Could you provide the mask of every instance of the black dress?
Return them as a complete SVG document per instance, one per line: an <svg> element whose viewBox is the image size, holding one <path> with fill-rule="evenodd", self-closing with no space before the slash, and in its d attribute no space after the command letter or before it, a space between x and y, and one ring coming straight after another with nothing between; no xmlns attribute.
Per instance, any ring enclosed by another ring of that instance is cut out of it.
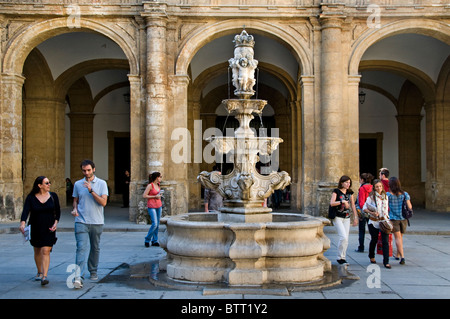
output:
<svg viewBox="0 0 450 319"><path fill-rule="evenodd" d="M60 206L58 197L56 193L50 192L51 197L44 203L40 202L35 195L28 195L25 201L21 219L21 221L26 221L30 214L28 225L31 225L31 238L30 242L33 247L42 247L46 246L51 247L56 243L56 232L49 231L55 221L60 219Z"/></svg>

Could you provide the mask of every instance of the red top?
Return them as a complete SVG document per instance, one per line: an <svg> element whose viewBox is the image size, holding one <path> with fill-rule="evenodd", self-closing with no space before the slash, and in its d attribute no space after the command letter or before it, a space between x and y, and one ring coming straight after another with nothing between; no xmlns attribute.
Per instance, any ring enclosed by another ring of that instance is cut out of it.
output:
<svg viewBox="0 0 450 319"><path fill-rule="evenodd" d="M383 179L385 180L381 180L382 183L386 192L389 192L389 180L387 179Z"/></svg>
<svg viewBox="0 0 450 319"><path fill-rule="evenodd" d="M153 198L148 198L147 205L148 208L160 208L162 205L161 199ZM160 189L158 184L158 189L156 189L154 184L152 182L152 187L150 190L148 194L150 196L154 196L159 194L160 193Z"/></svg>
<svg viewBox="0 0 450 319"><path fill-rule="evenodd" d="M364 205L367 199L367 198L372 190L373 186L369 184L365 184L361 186L358 195L358 204L361 209Z"/></svg>

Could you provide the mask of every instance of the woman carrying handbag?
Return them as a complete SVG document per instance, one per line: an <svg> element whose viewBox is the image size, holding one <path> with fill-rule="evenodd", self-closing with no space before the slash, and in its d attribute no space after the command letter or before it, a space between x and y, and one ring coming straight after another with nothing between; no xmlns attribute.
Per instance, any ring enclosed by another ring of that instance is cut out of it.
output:
<svg viewBox="0 0 450 319"><path fill-rule="evenodd" d="M19 228L22 233L24 233L26 222L29 216L29 225L31 225L31 238L30 243L34 249L34 258L37 270L36 281L40 281L42 285L46 285L50 282L47 277L50 263L50 253L57 240L56 231L61 214L59 200L57 194L50 191L50 182L48 178L44 176L40 176L35 179L31 192L26 197Z"/></svg>
<svg viewBox="0 0 450 319"><path fill-rule="evenodd" d="M358 217L356 211L355 202L351 188L352 182L350 177L344 175L339 179L338 188L334 189L330 201L330 208L337 207L336 215L333 221L339 235L337 263L342 264L348 264L345 258L348 245L348 241L349 235L351 214L353 214L353 226L357 226L358 222Z"/></svg>
<svg viewBox="0 0 450 319"><path fill-rule="evenodd" d="M369 214L369 218L368 227L371 238L369 246L369 256L371 263L376 263L375 256L375 251L380 231L380 223L385 222L390 223L389 218L389 201L381 181L377 179L373 184L373 189L366 201L363 207L363 211ZM381 233L383 256L383 263L386 268L390 269L391 267L389 263L389 234L382 230Z"/></svg>

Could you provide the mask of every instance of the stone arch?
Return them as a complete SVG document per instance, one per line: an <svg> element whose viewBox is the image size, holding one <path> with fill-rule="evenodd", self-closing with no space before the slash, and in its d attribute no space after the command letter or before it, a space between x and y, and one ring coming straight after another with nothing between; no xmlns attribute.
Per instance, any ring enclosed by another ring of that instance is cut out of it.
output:
<svg viewBox="0 0 450 319"><path fill-rule="evenodd" d="M55 19L47 20L33 24L26 28L25 31L17 34L12 37L7 46L2 64L2 68L3 72L13 74L21 74L24 62L31 50L44 41L59 34L66 33L84 31L95 31L109 38L117 44L122 49L128 60L130 70L130 74L139 74L139 67L138 60L134 52L136 49L129 45L136 41L126 33L118 33L115 29L95 21L81 18L80 21L81 28L77 29L69 28L67 24L67 18L57 18Z"/></svg>
<svg viewBox="0 0 450 319"><path fill-rule="evenodd" d="M448 103L450 100L450 57L448 57L446 61L444 63L441 69L441 71L438 78L436 86L436 99Z"/></svg>
<svg viewBox="0 0 450 319"><path fill-rule="evenodd" d="M107 87L101 91L95 96L93 100L93 104L94 106L97 105L98 101L108 94L109 93L115 90L125 87L129 87L129 83L127 82L121 82Z"/></svg>
<svg viewBox="0 0 450 319"><path fill-rule="evenodd" d="M392 95L391 93L386 90L383 89L378 86L373 85L364 83L365 82L360 82L359 87L360 88L364 88L378 93L385 97L397 108L398 102L397 98Z"/></svg>
<svg viewBox="0 0 450 319"><path fill-rule="evenodd" d="M62 200L66 197L62 192L64 180L64 175L61 170L62 148L64 144L64 126L60 125L64 120L64 99L58 98L55 94L55 83L51 72L47 62L41 52L37 48L33 48L24 62L23 67L23 73L26 78L22 88L21 104L22 108L21 118L22 126L20 133L22 136L22 179L24 191L31 189L35 177L39 175L45 175L53 180L52 190L58 193Z"/></svg>
<svg viewBox="0 0 450 319"><path fill-rule="evenodd" d="M276 77L281 81L286 88L288 92L288 99L292 101L296 100L296 84L292 81L295 80L291 78L287 72L276 66L268 63L259 62L258 67L263 70ZM229 64L225 63L213 66L202 72L195 81L193 87L193 91L192 96L194 100L200 100L201 91L205 84L226 70Z"/></svg>
<svg viewBox="0 0 450 319"><path fill-rule="evenodd" d="M17 33L13 34L7 43L2 61L2 72L5 77L21 77L26 60L32 51L41 43L55 36L66 33L79 32L85 32L90 33L95 32L108 38L119 46L127 59L118 59L120 67L129 69L130 86L136 82L135 78L139 77L139 60L137 56L138 52L136 42L137 41L133 36L133 32L126 32L126 24L121 28L116 28L117 22L113 24L107 24L103 19L101 22L94 19L80 19L80 28L69 28L67 24L67 18L58 18L49 20L33 22L21 29ZM59 124L64 123L64 107L65 95L71 84L74 84L76 73L68 76L59 78L59 81L55 81L55 89L52 95L57 96L48 107L53 106L55 109L62 110L52 117L56 119L55 124L60 132L57 136L62 136L61 143L54 148L57 159L49 169L60 172L64 172L64 155L63 151L64 147L64 140L63 127ZM18 84L10 89L14 91L13 95L18 96L17 103L22 100L22 85ZM132 101L132 105L138 104L136 97L140 95L139 88L135 85L131 91ZM23 130L18 123L17 131L19 135L24 135ZM23 173L18 172L21 180ZM23 115L19 112L17 112L18 117ZM59 190L64 188L56 186ZM23 182L19 187L23 187ZM129 24L134 22L129 21ZM21 191L23 195L23 188Z"/></svg>
<svg viewBox="0 0 450 319"><path fill-rule="evenodd" d="M55 81L57 94L61 97L65 97L64 96L71 85L81 77L87 74L97 71L105 69L128 69L129 67L127 61L120 59L96 59L82 62L75 65L63 72Z"/></svg>
<svg viewBox="0 0 450 319"><path fill-rule="evenodd" d="M212 40L221 36L235 32L240 29L245 25L245 28L251 32L262 32L284 42L295 53L294 55L300 66L302 74L313 74L312 59L312 54L304 48L307 46L303 44L296 38L281 27L264 21L254 20L231 20L223 21L211 24L200 29L185 41L176 59L175 68L175 74L180 75L187 74L189 65L193 57L199 49Z"/></svg>
<svg viewBox="0 0 450 319"><path fill-rule="evenodd" d="M302 41L301 37L295 37L290 34L280 26L257 20L228 20L203 26L183 40L179 47L181 48L175 59L175 75L178 76L188 75L191 61L200 49L213 40L229 34L240 33L242 27L245 23L245 29L252 34L260 34L283 43L291 53L298 63L298 67L302 74L313 74L312 61L312 54L309 50L307 44ZM275 77L286 87L288 104L286 107L287 112L291 111L291 103L299 101L301 95L298 82L301 75L297 74L293 77L283 70L275 65L259 61L258 67ZM187 105L187 109L191 107L194 112L194 118L199 115L199 103L201 95L201 90L207 82L227 69L228 63L220 64L213 66L202 72L190 86L188 95L191 105ZM192 196L194 187L192 187L191 190L190 206L195 207L194 201L200 199L200 186L197 196ZM212 118L208 117L204 122L205 127L209 127L213 122ZM283 120L288 121L291 117L283 113ZM284 144L285 149L290 148L291 143L289 138L289 143ZM283 125L287 132L292 132L288 125ZM192 171L199 170L195 167ZM225 94L223 98L228 97Z"/></svg>
<svg viewBox="0 0 450 319"><path fill-rule="evenodd" d="M384 38L403 33L416 33L432 37L450 45L450 26L446 23L439 21L427 19L406 19L398 21L392 22L385 25L378 29L369 29L365 32L354 42L352 51L350 55L349 64L349 74L358 74L358 69L363 55L370 46Z"/></svg>
<svg viewBox="0 0 450 319"><path fill-rule="evenodd" d="M47 62L40 51L37 49L33 49L30 53L23 67L23 74L30 74L34 77L40 79L34 82L26 81L24 84L24 91L27 93L22 97L25 98L31 94L33 97L45 95L53 95L52 92L54 89L54 83L49 66L48 66Z"/></svg>
<svg viewBox="0 0 450 319"><path fill-rule="evenodd" d="M353 43L348 66L349 74L355 75L362 70L382 70L402 76L407 80L397 101L398 143L399 143L398 154L399 176L405 188L409 189L412 198L416 204L426 202L424 186L420 181L421 170L420 145L420 126L422 116L420 114L420 103L407 110L406 103L410 107L411 100L407 101L406 98L408 89L413 90L414 94L422 94L426 104L435 105L436 93L436 85L432 79L422 71L411 66L397 61L361 61L364 54L372 45L381 40L398 34L413 33L431 37L450 45L450 27L445 22L423 18L425 19L405 19L388 23L377 29L368 29ZM427 113L427 145L430 143L429 129L432 125ZM434 152L427 146L427 166L429 166L430 159L434 156ZM420 92L411 87L411 82ZM409 114L412 110L413 114Z"/></svg>
<svg viewBox="0 0 450 319"><path fill-rule="evenodd" d="M359 65L359 71L370 70L386 71L392 73L399 75L409 80L417 86L422 92L426 101L430 101L434 100L435 96L435 85L432 79L426 74L422 71L418 69L397 61L379 60L369 60L365 61L361 61Z"/></svg>

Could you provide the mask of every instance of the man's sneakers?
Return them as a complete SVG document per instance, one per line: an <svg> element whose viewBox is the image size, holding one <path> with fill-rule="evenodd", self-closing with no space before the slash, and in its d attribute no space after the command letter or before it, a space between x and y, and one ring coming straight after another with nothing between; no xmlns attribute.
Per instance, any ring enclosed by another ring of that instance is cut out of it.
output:
<svg viewBox="0 0 450 319"><path fill-rule="evenodd" d="M91 281L98 281L99 277L98 277L97 273L91 273L90 278Z"/></svg>
<svg viewBox="0 0 450 319"><path fill-rule="evenodd" d="M78 277L74 279L73 286L75 289L79 289L83 287L83 279L80 277ZM91 273L90 278L88 278L92 281L98 281L99 278L97 273Z"/></svg>
<svg viewBox="0 0 450 319"><path fill-rule="evenodd" d="M83 283L81 278L79 276L77 279L76 277L73 283L73 285L75 289L79 289L83 287Z"/></svg>

